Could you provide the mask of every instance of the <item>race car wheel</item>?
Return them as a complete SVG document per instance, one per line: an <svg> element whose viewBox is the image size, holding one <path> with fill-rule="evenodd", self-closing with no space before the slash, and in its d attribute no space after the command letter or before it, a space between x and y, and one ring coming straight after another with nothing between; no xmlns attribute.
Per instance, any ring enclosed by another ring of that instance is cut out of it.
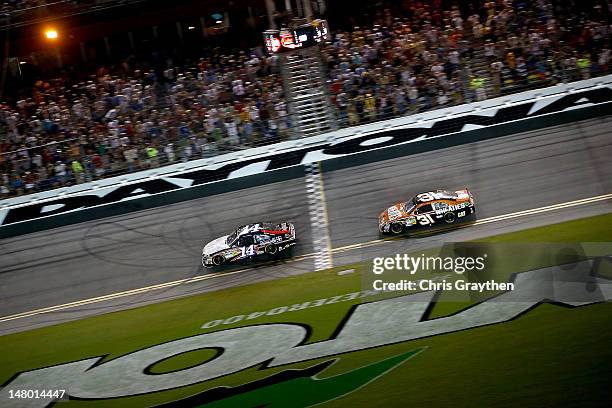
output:
<svg viewBox="0 0 612 408"><path fill-rule="evenodd" d="M404 228L403 224L395 223L390 225L390 231L394 234L400 234L403 232Z"/></svg>
<svg viewBox="0 0 612 408"><path fill-rule="evenodd" d="M225 258L221 255L214 255L212 259L212 263L216 266L222 265L225 261Z"/></svg>
<svg viewBox="0 0 612 408"><path fill-rule="evenodd" d="M444 218L445 222L450 224L454 222L456 220L456 216L455 213L451 212L447 212L444 216Z"/></svg>
<svg viewBox="0 0 612 408"><path fill-rule="evenodd" d="M272 255L276 254L278 252L278 248L277 246L273 244L269 244L264 248L264 252L267 254Z"/></svg>

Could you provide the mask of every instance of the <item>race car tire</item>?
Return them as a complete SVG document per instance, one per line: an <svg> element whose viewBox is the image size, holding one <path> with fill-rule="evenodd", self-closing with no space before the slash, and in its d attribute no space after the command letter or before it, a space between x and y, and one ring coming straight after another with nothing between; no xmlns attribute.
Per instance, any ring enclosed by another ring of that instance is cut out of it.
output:
<svg viewBox="0 0 612 408"><path fill-rule="evenodd" d="M278 248L276 245L272 244L265 245L264 252L269 255L274 255L278 252Z"/></svg>
<svg viewBox="0 0 612 408"><path fill-rule="evenodd" d="M212 261L213 265L218 266L223 265L221 264L225 263L225 257L221 255L215 255L214 257L213 255Z"/></svg>
<svg viewBox="0 0 612 408"><path fill-rule="evenodd" d="M452 212L448 212L444 214L444 218L445 222L449 224L454 223L454 222L456 219L456 214Z"/></svg>
<svg viewBox="0 0 612 408"><path fill-rule="evenodd" d="M404 230L404 226L401 224L397 223L393 223L390 227L390 232L392 232L394 234L401 234Z"/></svg>

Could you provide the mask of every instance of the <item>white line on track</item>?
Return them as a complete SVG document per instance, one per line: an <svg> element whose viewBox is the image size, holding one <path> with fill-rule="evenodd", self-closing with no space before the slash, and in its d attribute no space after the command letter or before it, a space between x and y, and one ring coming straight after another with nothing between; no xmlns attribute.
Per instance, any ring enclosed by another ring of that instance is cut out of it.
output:
<svg viewBox="0 0 612 408"><path fill-rule="evenodd" d="M603 195L558 204L506 214L491 217L478 220L468 225L474 226L516 218L563 209L612 199L612 193ZM331 251L334 253L363 248L387 242L393 241L395 239L379 239L363 243L354 244L336 248Z"/></svg>
<svg viewBox="0 0 612 408"><path fill-rule="evenodd" d="M68 309L120 298L178 286L180 285L194 283L208 280L220 277L230 276L254 270L256 268L247 268L228 272L222 272L200 275L192 277L164 283L101 296L68 303L34 310L3 317L0 318L0 323L46 313ZM287 262L295 262L313 257L314 253L297 256Z"/></svg>
<svg viewBox="0 0 612 408"><path fill-rule="evenodd" d="M612 193L578 200L554 205L552 205L518 212L502 215L492 217L476 221L475 225L478 225L525 216L562 209L569 208L581 205L612 199Z"/></svg>
<svg viewBox="0 0 612 408"><path fill-rule="evenodd" d="M249 271L253 268L239 270L225 273L217 273L197 276L156 285L110 294L54 306L34 310L0 318L0 323L8 321L56 311L87 305L100 302L148 292L172 287L184 284L197 282L215 278L221 275L228 276Z"/></svg>
<svg viewBox="0 0 612 408"><path fill-rule="evenodd" d="M0 323L29 317L33 316L72 308L101 302L173 287L181 285L204 281L220 277L229 276L253 270L256 268L247 268L233 271L213 273L169 282L126 291L101 296L54 306L47 307L26 312L0 317ZM479 220L470 225L479 225L553 211L612 199L612 193L603 195L527 210L491 217ZM343 252L349 250L367 247L389 241L380 239L363 243L345 246L332 249L332 252ZM310 253L293 258L290 262L294 262L314 257L316 253Z"/></svg>

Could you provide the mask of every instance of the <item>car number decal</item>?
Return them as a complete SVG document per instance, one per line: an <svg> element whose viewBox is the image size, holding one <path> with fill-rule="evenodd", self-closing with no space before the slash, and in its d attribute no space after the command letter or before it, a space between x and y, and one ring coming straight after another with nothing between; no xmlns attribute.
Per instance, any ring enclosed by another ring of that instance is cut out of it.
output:
<svg viewBox="0 0 612 408"><path fill-rule="evenodd" d="M420 225L427 225L432 224L435 222L434 221L430 214L419 214L416 216Z"/></svg>
<svg viewBox="0 0 612 408"><path fill-rule="evenodd" d="M253 256L256 254L255 249L255 245L249 245L251 246L241 248L242 253L241 256L244 257Z"/></svg>

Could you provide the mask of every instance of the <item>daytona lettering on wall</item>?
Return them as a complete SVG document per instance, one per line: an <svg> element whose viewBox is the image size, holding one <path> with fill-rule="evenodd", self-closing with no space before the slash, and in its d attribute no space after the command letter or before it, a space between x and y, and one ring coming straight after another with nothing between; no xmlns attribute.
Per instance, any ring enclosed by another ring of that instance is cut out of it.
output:
<svg viewBox="0 0 612 408"><path fill-rule="evenodd" d="M451 315L429 319L427 312L431 303L436 300L436 291L429 291L355 305L342 320L332 337L326 340L305 344L310 336L309 328L301 324L281 323L254 325L206 333L159 344L102 363L104 355L16 374L0 392L0 399L6 407L45 407L53 402L48 399L21 400L8 398L11 391L23 389L65 389L71 398L92 400L124 397L161 391L190 385L232 374L250 367L275 367L348 353L441 334L509 321L547 301L577 307L612 300L612 280L595 277L592 271L592 260L575 263L571 280L567 280L567 265L532 271L514 275L515 290L501 294ZM179 354L204 348L217 350L216 356L203 364L162 374L153 374L150 368L159 362ZM555 290L561 284L564 290ZM543 272L547 278L542 280Z"/></svg>
<svg viewBox="0 0 612 408"><path fill-rule="evenodd" d="M605 87L572 93L534 102L533 101L502 108L488 110L486 115L466 115L438 121L427 127L409 127L376 132L335 143L325 144L228 164L214 169L206 169L174 174L170 177L149 180L126 185L101 189L97 194L89 193L75 194L68 197L43 201L29 205L19 206L5 210L0 210L0 225L6 225L123 201L224 180L240 176L289 167L402 144L414 143L438 137L449 136L462 131L466 126L475 125L483 127L514 121L606 102L612 101L612 89Z"/></svg>

